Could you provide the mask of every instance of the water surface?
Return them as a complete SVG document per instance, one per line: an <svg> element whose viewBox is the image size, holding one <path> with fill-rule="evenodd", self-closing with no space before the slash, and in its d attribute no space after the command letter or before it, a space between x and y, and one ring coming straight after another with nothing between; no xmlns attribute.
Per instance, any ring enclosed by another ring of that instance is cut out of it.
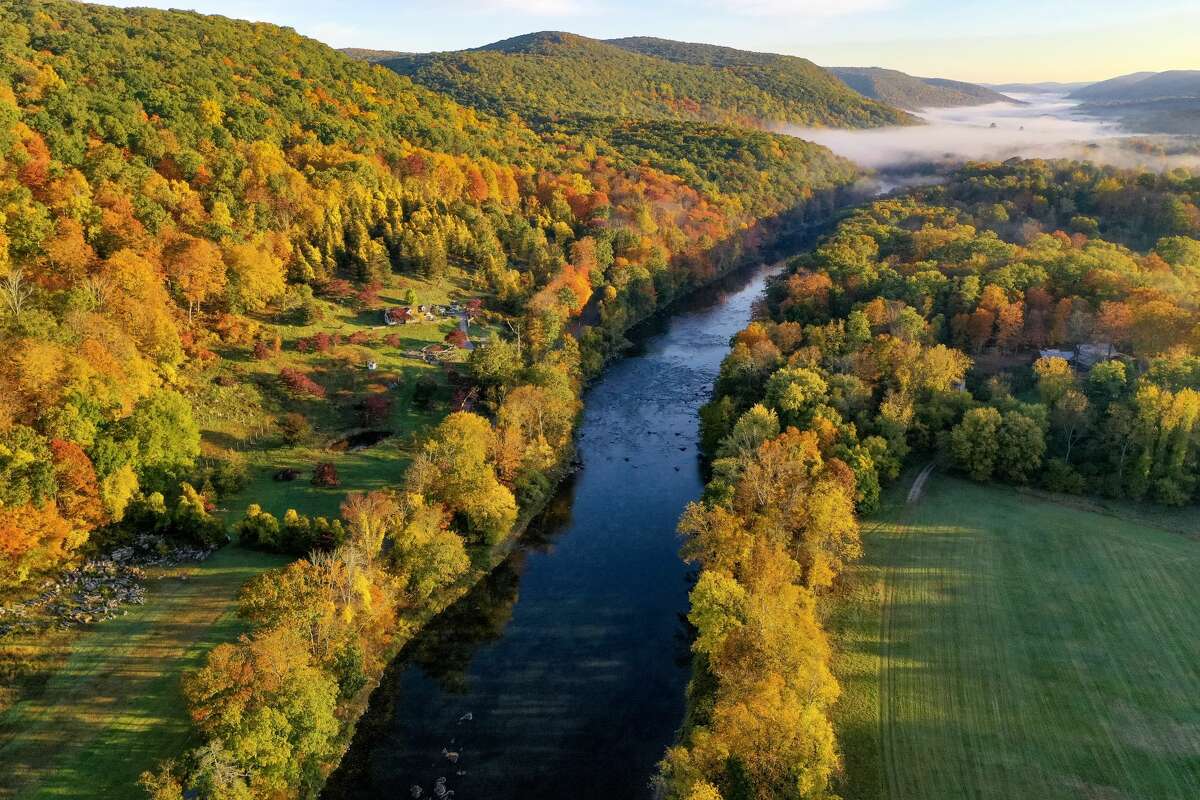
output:
<svg viewBox="0 0 1200 800"><path fill-rule="evenodd" d="M676 521L687 502L700 496L703 482L697 455L697 409L705 402L732 336L744 326L772 268L760 267L737 274L688 298L672 315L659 317L635 333L636 348L588 390L577 444L584 468L561 489L550 509L500 568L423 631L388 670L344 762L325 788L327 798L411 797L415 786L430 797L440 777L457 798L569 798L587 800L649 797L649 779L682 719L689 660L686 620L689 568L679 560Z"/></svg>

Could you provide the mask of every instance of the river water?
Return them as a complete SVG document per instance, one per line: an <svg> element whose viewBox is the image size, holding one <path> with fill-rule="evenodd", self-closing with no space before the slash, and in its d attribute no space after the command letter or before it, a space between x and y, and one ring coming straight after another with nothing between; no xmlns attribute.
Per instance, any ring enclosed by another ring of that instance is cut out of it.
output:
<svg viewBox="0 0 1200 800"><path fill-rule="evenodd" d="M764 266L737 273L688 297L672 314L659 316L634 332L635 347L588 390L577 445L583 465L501 568L423 630L390 666L361 723L349 753L326 787L325 798L409 798L417 785L430 797L440 777L458 799L559 798L590 800L650 797L649 780L681 722L689 667L689 634L685 619L690 572L679 558L675 525L685 504L699 496L704 485L697 453L697 411L707 398L732 336L745 326L773 268Z"/></svg>

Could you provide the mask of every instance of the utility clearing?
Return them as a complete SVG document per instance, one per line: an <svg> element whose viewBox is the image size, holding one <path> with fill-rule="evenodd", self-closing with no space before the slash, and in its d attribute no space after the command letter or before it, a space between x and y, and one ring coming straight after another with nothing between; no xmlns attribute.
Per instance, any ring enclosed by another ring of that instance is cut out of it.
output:
<svg viewBox="0 0 1200 800"><path fill-rule="evenodd" d="M1088 511L1011 489L921 473L927 479L917 501L908 503L900 488L865 536L866 558L850 572L828 618L837 651L835 667L844 690L835 717L846 767L839 793L847 800L999 800L1038 799L1141 800L1200 797L1200 541L1127 518Z"/></svg>

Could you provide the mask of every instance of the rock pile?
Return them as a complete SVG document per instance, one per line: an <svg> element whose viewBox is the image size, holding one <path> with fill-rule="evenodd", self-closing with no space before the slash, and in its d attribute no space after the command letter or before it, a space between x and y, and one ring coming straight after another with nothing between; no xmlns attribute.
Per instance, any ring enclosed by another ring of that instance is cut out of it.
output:
<svg viewBox="0 0 1200 800"><path fill-rule="evenodd" d="M65 629L125 615L128 605L139 605L145 602L145 569L149 567L170 567L181 563L202 561L212 553L213 549L176 545L158 536L142 535L130 545L116 549L106 558L89 560L77 568L65 570L56 577L43 583L38 594L19 603L0 605L0 637L13 633L37 633L52 628Z"/></svg>

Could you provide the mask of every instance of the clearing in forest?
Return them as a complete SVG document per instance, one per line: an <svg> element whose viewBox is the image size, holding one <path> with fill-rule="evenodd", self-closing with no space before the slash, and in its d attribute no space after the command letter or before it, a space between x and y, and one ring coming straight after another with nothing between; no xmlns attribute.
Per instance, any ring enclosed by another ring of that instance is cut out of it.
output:
<svg viewBox="0 0 1200 800"><path fill-rule="evenodd" d="M847 800L1075 799L1154 800L1200 796L1200 541L1128 519L1066 506L1025 493L934 475L917 504L907 505L901 496L866 529L864 561L849 573L844 593L831 610L829 622L838 650L836 668L844 690L835 719L847 767L840 793Z"/></svg>

